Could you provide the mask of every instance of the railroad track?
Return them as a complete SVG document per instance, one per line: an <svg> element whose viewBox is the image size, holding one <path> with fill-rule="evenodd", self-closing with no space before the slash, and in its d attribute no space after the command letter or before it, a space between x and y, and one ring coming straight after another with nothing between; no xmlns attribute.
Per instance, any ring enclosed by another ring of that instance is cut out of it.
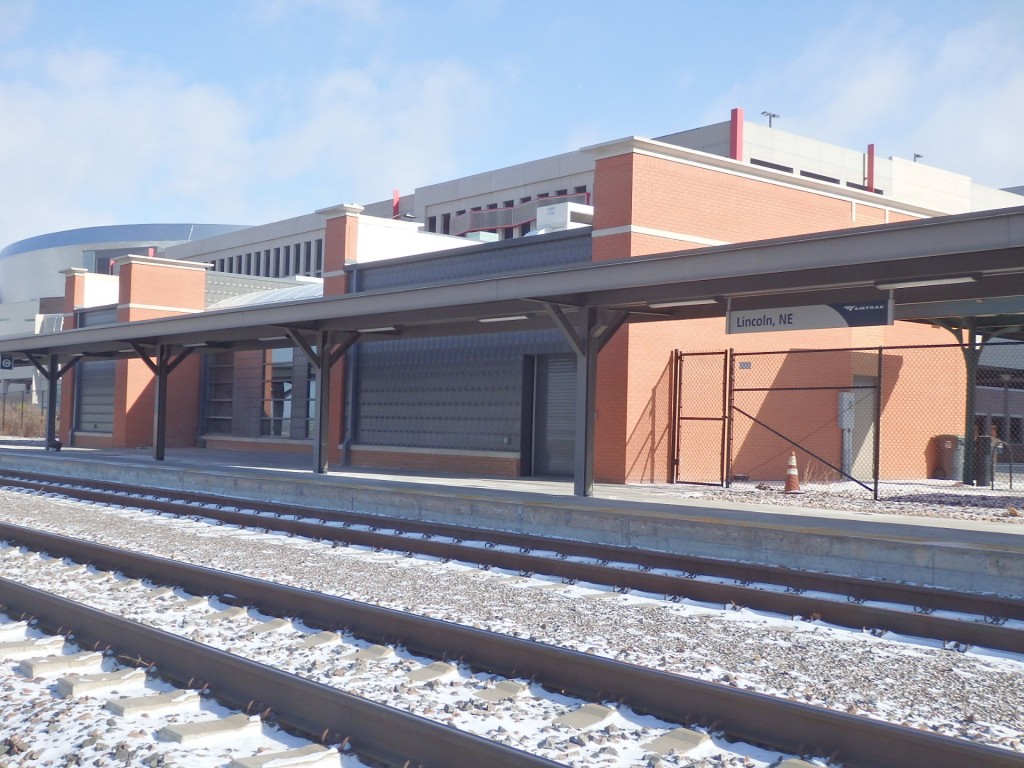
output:
<svg viewBox="0 0 1024 768"><path fill-rule="evenodd" d="M126 500L166 514L209 519L221 523L409 554L423 555L527 574L541 574L559 578L565 582L604 585L623 592L632 591L815 619L838 626L934 639L960 651L972 646L1024 653L1024 599L953 591L743 563L412 520L401 521L352 512L339 512L264 502L230 502L220 497L190 493L160 496L138 494L136 489L113 483L73 484L48 476L0 473L4 485L45 493L56 493L94 503L125 504Z"/></svg>
<svg viewBox="0 0 1024 768"><path fill-rule="evenodd" d="M184 589L198 595L216 594L269 616L288 617L328 631L342 627L367 641L405 649L441 661L455 658L472 667L574 694L594 703L617 702L671 723L696 724L736 739L795 754L828 756L848 766L888 766L941 768L966 765L1019 766L1024 762L1018 753L661 672L579 652L277 584L10 525L1 526L0 538L61 558ZM79 642L109 644L122 656L153 662L170 678L201 680L229 702L271 713L281 725L335 744L346 739L359 755L387 764L458 765L554 765L550 761L466 734L354 697L316 683L206 647L174 634L130 622L7 579L1 579L0 598L9 611L29 612L45 624L72 629Z"/></svg>

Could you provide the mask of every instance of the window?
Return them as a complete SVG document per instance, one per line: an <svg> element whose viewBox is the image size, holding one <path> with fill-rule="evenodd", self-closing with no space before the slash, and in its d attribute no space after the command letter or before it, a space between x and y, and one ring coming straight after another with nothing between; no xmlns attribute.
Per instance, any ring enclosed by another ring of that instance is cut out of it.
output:
<svg viewBox="0 0 1024 768"><path fill-rule="evenodd" d="M260 429L260 435L298 439L308 438L312 430L310 417L315 396L315 373L305 357L291 348L279 348L266 351L264 358L263 389ZM295 359L306 362L296 370Z"/></svg>
<svg viewBox="0 0 1024 768"><path fill-rule="evenodd" d="M437 216L429 216L427 219L427 231L433 233L437 231Z"/></svg>
<svg viewBox="0 0 1024 768"><path fill-rule="evenodd" d="M231 434L234 390L233 382L234 376L234 354L221 352L210 356L207 363L205 414L204 432L208 434Z"/></svg>
<svg viewBox="0 0 1024 768"><path fill-rule="evenodd" d="M442 234L449 235L451 232L451 213L446 213L442 215Z"/></svg>
<svg viewBox="0 0 1024 768"><path fill-rule="evenodd" d="M317 277L321 277L323 273L323 240L318 238L315 242L315 248L316 264L314 274Z"/></svg>

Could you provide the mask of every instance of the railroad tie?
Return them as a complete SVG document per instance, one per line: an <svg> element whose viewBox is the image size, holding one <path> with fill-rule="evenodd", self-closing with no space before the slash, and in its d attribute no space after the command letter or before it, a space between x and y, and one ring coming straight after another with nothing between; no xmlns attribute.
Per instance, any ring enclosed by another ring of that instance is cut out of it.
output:
<svg viewBox="0 0 1024 768"><path fill-rule="evenodd" d="M234 737L249 731L259 731L263 724L258 716L250 716L243 714L234 714L226 717L187 723L174 724L165 726L158 731L156 735L157 740L188 744L218 737L230 736Z"/></svg>
<svg viewBox="0 0 1024 768"><path fill-rule="evenodd" d="M474 693L475 697L492 703L496 703L512 699L518 696L527 690L528 686L522 683L507 680L498 683L493 687Z"/></svg>
<svg viewBox="0 0 1024 768"><path fill-rule="evenodd" d="M19 639L24 637L28 629L28 623L25 621L10 621L6 622L0 622L0 637L15 635L19 636Z"/></svg>
<svg viewBox="0 0 1024 768"><path fill-rule="evenodd" d="M7 661L26 659L37 657L42 653L59 653L65 642L64 637L59 635L35 639L25 639L14 641L0 642L0 659Z"/></svg>
<svg viewBox="0 0 1024 768"><path fill-rule="evenodd" d="M314 647L341 642L341 637L338 633L327 631L322 631L306 637L298 644L303 647Z"/></svg>
<svg viewBox="0 0 1024 768"><path fill-rule="evenodd" d="M658 737L649 743L641 746L647 751L658 755L666 755L670 753L685 754L699 747L709 740L710 736L706 733L687 728L676 728Z"/></svg>
<svg viewBox="0 0 1024 768"><path fill-rule="evenodd" d="M339 755L336 749L313 744L304 747L278 752L266 753L250 757L234 758L228 768L263 768L271 766L278 768L323 768L339 766Z"/></svg>
<svg viewBox="0 0 1024 768"><path fill-rule="evenodd" d="M58 680L57 693L59 697L76 697L99 691L109 692L125 687L137 687L145 684L147 677L146 672L140 669L131 668L119 670L111 673L103 673L65 676Z"/></svg>
<svg viewBox="0 0 1024 768"><path fill-rule="evenodd" d="M374 660L388 658L394 656L394 650L390 647L379 645L372 645L360 649L341 657L342 660Z"/></svg>
<svg viewBox="0 0 1024 768"><path fill-rule="evenodd" d="M246 609L238 606L233 606L226 609L208 614L202 617L205 620L211 622L240 619L248 615Z"/></svg>
<svg viewBox="0 0 1024 768"><path fill-rule="evenodd" d="M281 618L276 618L264 622L257 626L249 630L246 634L251 635L257 635L279 631L292 627L291 621Z"/></svg>
<svg viewBox="0 0 1024 768"><path fill-rule="evenodd" d="M558 726L564 726L582 730L599 724L611 716L615 711L610 708L596 703L588 703L583 705L578 709L560 716L553 720L552 724Z"/></svg>
<svg viewBox="0 0 1024 768"><path fill-rule="evenodd" d="M118 581L117 583L109 588L113 591L126 591L141 586L141 582L137 579L133 579L129 578Z"/></svg>
<svg viewBox="0 0 1024 768"><path fill-rule="evenodd" d="M434 662L430 664L407 672L406 676L409 681L413 683L419 683L426 682L440 678L452 672L456 669L453 665L443 662Z"/></svg>
<svg viewBox="0 0 1024 768"><path fill-rule="evenodd" d="M190 608L202 606L208 606L209 602L207 598L199 596L194 596L188 598L180 599L180 601L173 604L169 607L173 610L184 610Z"/></svg>
<svg viewBox="0 0 1024 768"><path fill-rule="evenodd" d="M153 714L185 706L198 707L200 700L199 692L192 690L174 690L166 692L134 697L122 697L108 700L104 707L116 715L123 716Z"/></svg>
<svg viewBox="0 0 1024 768"><path fill-rule="evenodd" d="M19 665L19 671L30 678L53 675L65 672L101 666L104 657L102 653L94 652L81 652L75 654L33 658L22 660Z"/></svg>

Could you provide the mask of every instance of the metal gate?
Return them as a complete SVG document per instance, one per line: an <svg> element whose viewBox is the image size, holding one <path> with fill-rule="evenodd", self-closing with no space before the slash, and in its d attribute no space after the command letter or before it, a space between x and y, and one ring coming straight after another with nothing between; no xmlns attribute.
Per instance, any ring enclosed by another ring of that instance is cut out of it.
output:
<svg viewBox="0 0 1024 768"><path fill-rule="evenodd" d="M729 486L735 482L774 481L784 475L790 453L798 453L803 464L801 475L811 481L850 481L878 496L882 349L790 350L783 352L738 352L673 353L673 380L676 421L671 448L673 459L672 482Z"/></svg>
<svg viewBox="0 0 1024 768"><path fill-rule="evenodd" d="M730 374L730 351L685 354L677 350L673 354L671 390L673 394L673 412L675 416L675 429L670 430L671 482L724 485L727 481L727 463L729 431L728 405Z"/></svg>

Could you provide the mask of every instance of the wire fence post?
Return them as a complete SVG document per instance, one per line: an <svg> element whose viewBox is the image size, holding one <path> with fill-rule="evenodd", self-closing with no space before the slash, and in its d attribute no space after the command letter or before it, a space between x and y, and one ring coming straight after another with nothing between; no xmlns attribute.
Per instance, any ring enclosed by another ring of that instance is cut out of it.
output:
<svg viewBox="0 0 1024 768"><path fill-rule="evenodd" d="M881 458L881 432L882 410L883 372L883 363L884 357L883 348L879 347L877 353L877 365L875 395L874 464L873 472L874 478L873 498L876 502L879 498L879 489Z"/></svg>

